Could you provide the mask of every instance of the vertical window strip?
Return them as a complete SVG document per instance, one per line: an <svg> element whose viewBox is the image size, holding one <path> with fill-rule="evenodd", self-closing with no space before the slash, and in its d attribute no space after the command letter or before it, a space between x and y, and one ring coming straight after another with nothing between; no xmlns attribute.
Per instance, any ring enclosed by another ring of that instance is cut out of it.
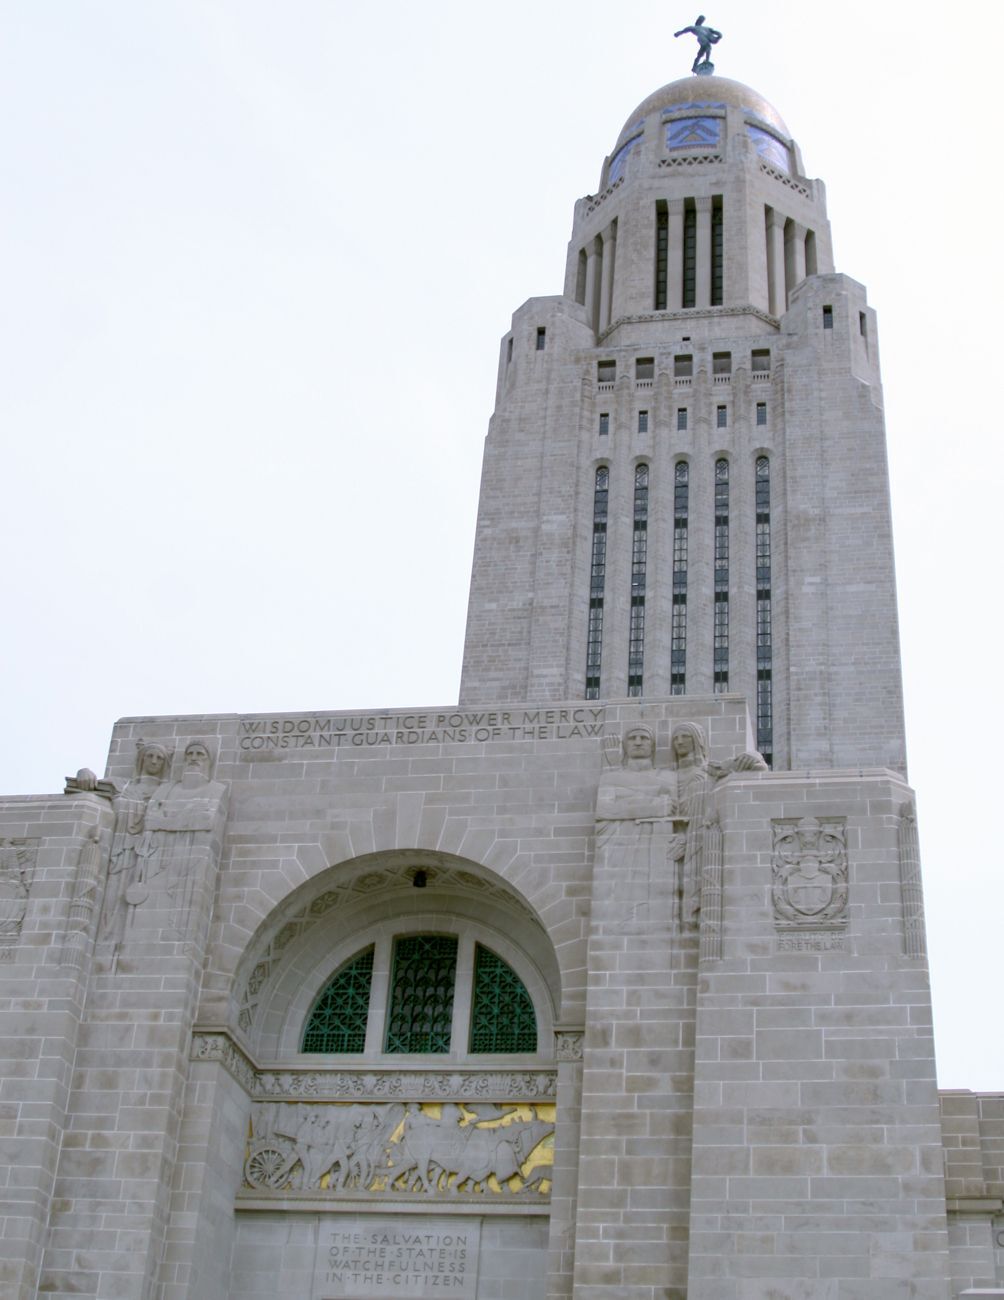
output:
<svg viewBox="0 0 1004 1300"><path fill-rule="evenodd" d="M724 229L722 200L715 197L712 208L711 247L711 306L723 305L723 270L724 266L723 255L723 233Z"/></svg>
<svg viewBox="0 0 1004 1300"><path fill-rule="evenodd" d="M773 762L772 684L771 531L770 467L768 457L757 457L755 472L756 546L756 635L757 681L756 706L757 747L769 765Z"/></svg>
<svg viewBox="0 0 1004 1300"><path fill-rule="evenodd" d="M585 692L585 699L598 699L600 695L600 683L604 604L609 488L609 469L603 465L596 470L594 492L594 508L587 641L587 654Z"/></svg>
<svg viewBox="0 0 1004 1300"><path fill-rule="evenodd" d="M659 311L667 309L668 253L668 236L669 232L668 207L664 201L656 204L656 247L654 308Z"/></svg>
<svg viewBox="0 0 1004 1300"><path fill-rule="evenodd" d="M450 1046L458 942L456 936L414 935L395 939L385 1046L387 1053L447 1053Z"/></svg>
<svg viewBox="0 0 1004 1300"><path fill-rule="evenodd" d="M671 634L670 694L684 694L686 685L687 589L689 537L689 470L686 462L680 460L675 467L674 482L673 580Z"/></svg>
<svg viewBox="0 0 1004 1300"><path fill-rule="evenodd" d="M696 303L696 257L697 235L697 214L693 201L689 201L684 211L683 248L683 308L693 308Z"/></svg>
<svg viewBox="0 0 1004 1300"><path fill-rule="evenodd" d="M714 615L713 638L713 689L716 694L728 692L729 686L729 464L725 458L716 461L714 496Z"/></svg>
<svg viewBox="0 0 1004 1300"><path fill-rule="evenodd" d="M648 501L649 489L649 470L647 464L639 464L635 471L634 508L632 543L631 592L628 665L628 696L641 696L643 688L644 644L646 589Z"/></svg>

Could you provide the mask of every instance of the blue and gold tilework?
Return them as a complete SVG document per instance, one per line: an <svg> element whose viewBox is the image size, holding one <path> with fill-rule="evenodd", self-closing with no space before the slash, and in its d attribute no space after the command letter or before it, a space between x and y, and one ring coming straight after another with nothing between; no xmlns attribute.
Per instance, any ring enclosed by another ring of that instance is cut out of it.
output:
<svg viewBox="0 0 1004 1300"><path fill-rule="evenodd" d="M791 160L789 148L772 133L751 123L747 123L747 132L759 156L766 162L788 175L791 171Z"/></svg>

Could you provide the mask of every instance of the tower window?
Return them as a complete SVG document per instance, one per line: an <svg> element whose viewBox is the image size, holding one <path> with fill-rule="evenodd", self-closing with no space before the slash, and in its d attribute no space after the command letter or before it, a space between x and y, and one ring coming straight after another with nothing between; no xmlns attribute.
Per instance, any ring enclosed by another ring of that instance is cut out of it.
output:
<svg viewBox="0 0 1004 1300"><path fill-rule="evenodd" d="M833 310L831 305L823 305L822 310L823 326L824 330L833 330Z"/></svg>
<svg viewBox="0 0 1004 1300"><path fill-rule="evenodd" d="M545 349L546 339L546 327L538 327L536 333L536 351L542 351Z"/></svg>
<svg viewBox="0 0 1004 1300"><path fill-rule="evenodd" d="M861 336L867 338L867 318L865 312L859 312L859 329Z"/></svg>
<svg viewBox="0 0 1004 1300"><path fill-rule="evenodd" d="M645 358L637 358L635 365L635 374L636 382L652 381L654 378L654 358L649 357Z"/></svg>
<svg viewBox="0 0 1004 1300"><path fill-rule="evenodd" d="M513 347L514 341L512 336L510 336L507 341L507 346L506 359L507 365L512 362L513 352Z"/></svg>
<svg viewBox="0 0 1004 1300"><path fill-rule="evenodd" d="M605 360L597 362L597 379L599 384L613 384L616 379L616 361L612 360Z"/></svg>
<svg viewBox="0 0 1004 1300"><path fill-rule="evenodd" d="M684 213L682 261L683 295L682 307L693 308L696 304L696 271L697 215L693 199L686 201Z"/></svg>
<svg viewBox="0 0 1004 1300"><path fill-rule="evenodd" d="M719 458L715 465L714 506L714 603L713 626L713 688L715 693L726 693L729 687L729 465L725 458Z"/></svg>
<svg viewBox="0 0 1004 1300"><path fill-rule="evenodd" d="M727 428L727 407L721 405L716 408L716 428Z"/></svg>
<svg viewBox="0 0 1004 1300"><path fill-rule="evenodd" d="M731 376L732 366L732 356L730 352L713 352L712 364L713 376L717 378Z"/></svg>
<svg viewBox="0 0 1004 1300"><path fill-rule="evenodd" d="M656 203L656 245L654 308L658 311L667 310L668 244L668 209L665 200Z"/></svg>
<svg viewBox="0 0 1004 1300"><path fill-rule="evenodd" d="M677 411L677 431L686 431L688 427L688 413L687 408L679 408Z"/></svg>
<svg viewBox="0 0 1004 1300"><path fill-rule="evenodd" d="M587 638L587 655L585 685L585 699L597 699L600 695L600 678L603 630L609 484L609 470L605 465L596 469L594 488L594 505Z"/></svg>
<svg viewBox="0 0 1004 1300"><path fill-rule="evenodd" d="M771 519L770 470L768 457L759 457L756 462L755 473L756 569L756 713L757 747L769 765L773 762L772 701L772 636Z"/></svg>
<svg viewBox="0 0 1004 1300"><path fill-rule="evenodd" d="M771 368L770 355L769 349L754 349L751 355L751 369L754 374L760 374L769 373Z"/></svg>
<svg viewBox="0 0 1004 1300"><path fill-rule="evenodd" d="M676 463L674 474L674 514L670 686L671 694L685 694L686 680L687 598L689 533L689 470L686 461Z"/></svg>
<svg viewBox="0 0 1004 1300"><path fill-rule="evenodd" d="M457 937L448 935L411 935L395 939L385 1049L388 1053L446 1053L450 1049L453 1003L457 958Z"/></svg>
<svg viewBox="0 0 1004 1300"><path fill-rule="evenodd" d="M716 196L713 200L711 219L711 305L723 305L724 272L724 260L723 251L724 229L722 197Z"/></svg>
<svg viewBox="0 0 1004 1300"><path fill-rule="evenodd" d="M641 696L643 688L644 643L646 592L648 500L649 492L649 470L647 465L639 464L635 471L634 508L632 546L631 591L628 662L628 696Z"/></svg>
<svg viewBox="0 0 1004 1300"><path fill-rule="evenodd" d="M674 379L691 378L693 373L693 354L678 354L674 356Z"/></svg>
<svg viewBox="0 0 1004 1300"><path fill-rule="evenodd" d="M646 410L640 410L638 413L638 433L647 433L649 426L649 412Z"/></svg>
<svg viewBox="0 0 1004 1300"><path fill-rule="evenodd" d="M604 436L609 434L609 428L610 418L608 412L601 412L599 416L599 424L598 431L600 436Z"/></svg>
<svg viewBox="0 0 1004 1300"><path fill-rule="evenodd" d="M756 426L767 426L767 404L759 401L756 405Z"/></svg>

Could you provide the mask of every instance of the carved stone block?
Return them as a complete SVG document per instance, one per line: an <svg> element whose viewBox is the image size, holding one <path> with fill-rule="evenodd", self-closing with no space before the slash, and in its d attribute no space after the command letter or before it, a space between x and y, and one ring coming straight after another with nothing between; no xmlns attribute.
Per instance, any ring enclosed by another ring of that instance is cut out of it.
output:
<svg viewBox="0 0 1004 1300"><path fill-rule="evenodd" d="M846 844L846 818L801 818L773 820L772 896L775 928L780 932L796 930L844 931L848 923L848 870Z"/></svg>
<svg viewBox="0 0 1004 1300"><path fill-rule="evenodd" d="M479 1197L545 1197L549 1194L553 1163L554 1107L550 1105L455 1103L311 1103L259 1102L252 1110L252 1134L244 1165L244 1190L266 1195L308 1193L313 1195L387 1199Z"/></svg>
<svg viewBox="0 0 1004 1300"><path fill-rule="evenodd" d="M36 866L38 841L25 839L8 839L0 841L0 960L9 960L20 936Z"/></svg>

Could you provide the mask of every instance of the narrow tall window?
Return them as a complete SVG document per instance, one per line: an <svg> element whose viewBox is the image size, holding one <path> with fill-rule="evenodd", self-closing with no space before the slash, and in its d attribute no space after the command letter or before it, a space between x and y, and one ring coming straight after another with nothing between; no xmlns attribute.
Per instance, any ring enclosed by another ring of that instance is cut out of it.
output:
<svg viewBox="0 0 1004 1300"><path fill-rule="evenodd" d="M686 408L679 408L677 411L677 431L686 431L688 427L688 413Z"/></svg>
<svg viewBox="0 0 1004 1300"><path fill-rule="evenodd" d="M756 712L757 747L770 766L773 760L772 693L771 563L771 524L770 469L768 457L759 457L756 462L755 474L756 544L756 639L757 673Z"/></svg>
<svg viewBox="0 0 1004 1300"><path fill-rule="evenodd" d="M641 696L643 687L644 641L645 622L649 472L648 465L641 464L636 467L635 476L631 582L628 667L628 696Z"/></svg>
<svg viewBox="0 0 1004 1300"><path fill-rule="evenodd" d="M647 433L649 428L649 412L646 410L642 410L638 412L638 433Z"/></svg>
<svg viewBox="0 0 1004 1300"><path fill-rule="evenodd" d="M670 684L671 694L684 694L686 683L686 659L689 497L689 474L687 462L681 461L675 466L674 485L673 582L672 604Z"/></svg>
<svg viewBox="0 0 1004 1300"><path fill-rule="evenodd" d="M450 1046L458 941L454 935L412 935L396 938L394 948L385 1049L389 1053L447 1053Z"/></svg>
<svg viewBox="0 0 1004 1300"><path fill-rule="evenodd" d="M663 200L656 203L656 245L654 306L657 311L667 310L668 240L669 228L667 204Z"/></svg>
<svg viewBox="0 0 1004 1300"><path fill-rule="evenodd" d="M727 427L727 406L718 406L716 412L716 424L719 429Z"/></svg>
<svg viewBox="0 0 1004 1300"><path fill-rule="evenodd" d="M724 269L723 248L723 234L724 228L722 199L716 196L713 200L711 235L711 306L722 305L723 301Z"/></svg>
<svg viewBox="0 0 1004 1300"><path fill-rule="evenodd" d="M729 687L729 463L725 458L716 460L714 495L714 616L713 639L713 689L716 694L727 692Z"/></svg>
<svg viewBox="0 0 1004 1300"><path fill-rule="evenodd" d="M601 437L609 434L609 426L610 418L608 412L600 412L599 417L598 432Z"/></svg>
<svg viewBox="0 0 1004 1300"><path fill-rule="evenodd" d="M600 679L603 629L609 486L609 468L602 466L596 470L594 493L594 503L589 608L587 636L587 655L585 688L585 699L596 699L600 698Z"/></svg>
<svg viewBox="0 0 1004 1300"><path fill-rule="evenodd" d="M544 351L546 344L546 327L538 327L536 333L536 351Z"/></svg>
<svg viewBox="0 0 1004 1300"><path fill-rule="evenodd" d="M767 403L761 402L756 404L756 425L762 427L767 425Z"/></svg>
<svg viewBox="0 0 1004 1300"><path fill-rule="evenodd" d="M696 208L692 200L688 200L684 212L683 245L683 308L693 308L696 304L696 266L697 220Z"/></svg>
<svg viewBox="0 0 1004 1300"><path fill-rule="evenodd" d="M831 305L823 305L822 310L823 326L824 330L833 330L833 310Z"/></svg>

